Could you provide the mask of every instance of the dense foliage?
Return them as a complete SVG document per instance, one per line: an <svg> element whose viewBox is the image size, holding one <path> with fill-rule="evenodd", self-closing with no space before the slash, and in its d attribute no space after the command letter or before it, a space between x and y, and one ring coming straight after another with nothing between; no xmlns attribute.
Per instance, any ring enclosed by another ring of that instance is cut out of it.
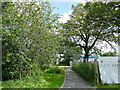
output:
<svg viewBox="0 0 120 90"><path fill-rule="evenodd" d="M80 63L77 65L78 64L73 64L72 69L73 70L77 72L80 76L84 78L91 83L95 83L95 68L94 63Z"/></svg>
<svg viewBox="0 0 120 90"><path fill-rule="evenodd" d="M35 2L25 3L27 2L16 2L12 3L8 2L3 2L2 5L2 50L2 65L3 69L2 72L3 80L5 80L13 78L18 78L18 76L21 80L22 75L27 74L28 76L28 72L31 72L31 70L36 68L36 67L44 64L49 65L51 62L53 65L56 58L56 53L58 53L59 43L59 36L57 35L55 30L57 30L57 21L58 17L56 14L52 14L53 8L51 8L49 3L47 2L39 2L39 4Z"/></svg>
<svg viewBox="0 0 120 90"><path fill-rule="evenodd" d="M64 69L62 68L60 68L56 66L55 67L51 67L48 69L46 69L46 73L65 73Z"/></svg>
<svg viewBox="0 0 120 90"><path fill-rule="evenodd" d="M45 65L43 66L40 67L40 68L43 72L50 67Z"/></svg>

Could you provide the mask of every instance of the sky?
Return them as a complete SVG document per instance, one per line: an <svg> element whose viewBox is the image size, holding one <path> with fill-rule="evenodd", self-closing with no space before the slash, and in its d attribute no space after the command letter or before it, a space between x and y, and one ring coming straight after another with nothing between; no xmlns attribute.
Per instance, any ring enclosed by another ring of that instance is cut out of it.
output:
<svg viewBox="0 0 120 90"><path fill-rule="evenodd" d="M67 0L62 1L64 0L60 1L61 0L57 1L50 2L51 6L52 7L56 7L53 12L53 14L59 13L61 18L58 20L63 23L68 22L66 21L70 19L69 15L72 13L72 5L77 5L79 3L85 3L85 1L83 0L75 0L71 1L69 0L65 1Z"/></svg>
<svg viewBox="0 0 120 90"><path fill-rule="evenodd" d="M53 13L60 13L62 16L64 13L66 13L72 10L71 8L72 7L72 4L76 5L77 4L77 2L50 2L50 3L52 7L57 7L56 9L54 9ZM57 9L58 8L58 9Z"/></svg>

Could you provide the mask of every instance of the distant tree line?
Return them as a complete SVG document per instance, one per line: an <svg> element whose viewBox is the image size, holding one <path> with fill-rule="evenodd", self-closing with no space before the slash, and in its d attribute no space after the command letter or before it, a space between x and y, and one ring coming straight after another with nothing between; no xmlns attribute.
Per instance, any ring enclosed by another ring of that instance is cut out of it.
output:
<svg viewBox="0 0 120 90"><path fill-rule="evenodd" d="M102 56L116 56L118 55L114 52L106 52L106 53L99 55Z"/></svg>

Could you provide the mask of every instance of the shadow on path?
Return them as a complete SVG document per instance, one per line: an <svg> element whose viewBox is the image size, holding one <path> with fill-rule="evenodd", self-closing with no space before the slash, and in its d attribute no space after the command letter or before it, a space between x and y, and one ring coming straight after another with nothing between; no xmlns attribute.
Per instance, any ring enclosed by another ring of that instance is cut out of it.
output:
<svg viewBox="0 0 120 90"><path fill-rule="evenodd" d="M76 90L78 88L80 90L95 90L95 88L91 86L88 82L89 81L87 81L79 76L77 73L70 69L72 68L70 66L66 66L65 69L65 80L63 85L61 89L59 90L65 90L69 88L70 89L71 88Z"/></svg>

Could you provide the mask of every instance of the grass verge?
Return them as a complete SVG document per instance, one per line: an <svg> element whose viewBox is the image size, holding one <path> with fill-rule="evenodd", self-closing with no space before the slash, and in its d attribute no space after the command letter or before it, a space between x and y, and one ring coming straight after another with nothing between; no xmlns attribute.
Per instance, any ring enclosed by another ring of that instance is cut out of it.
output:
<svg viewBox="0 0 120 90"><path fill-rule="evenodd" d="M99 88L119 88L120 86L120 84L109 84L111 85L107 84L105 85L94 85L94 87Z"/></svg>
<svg viewBox="0 0 120 90"><path fill-rule="evenodd" d="M17 79L5 81L2 82L2 88L59 88L63 85L64 81L65 73L57 73L59 74L55 73L43 73L40 71L39 73L39 70L36 74L35 72L30 76L29 76L21 78L21 80ZM65 67L61 67L63 66L59 67L60 68L64 69L65 71Z"/></svg>
<svg viewBox="0 0 120 90"><path fill-rule="evenodd" d="M45 82L42 84L41 88L61 88L62 84L63 86L64 81L65 73L46 73L44 74L44 78ZM57 66L60 68L64 70L65 72L65 66ZM55 66L50 66L53 67Z"/></svg>
<svg viewBox="0 0 120 90"><path fill-rule="evenodd" d="M58 73L60 74L52 73L45 73L44 78L45 82L41 85L41 88L61 88L62 84L63 86L64 80L65 73Z"/></svg>
<svg viewBox="0 0 120 90"><path fill-rule="evenodd" d="M21 80L17 79L5 81L2 82L2 88L40 88L42 83L46 81L43 79L43 76L31 76L29 77L23 77Z"/></svg>

